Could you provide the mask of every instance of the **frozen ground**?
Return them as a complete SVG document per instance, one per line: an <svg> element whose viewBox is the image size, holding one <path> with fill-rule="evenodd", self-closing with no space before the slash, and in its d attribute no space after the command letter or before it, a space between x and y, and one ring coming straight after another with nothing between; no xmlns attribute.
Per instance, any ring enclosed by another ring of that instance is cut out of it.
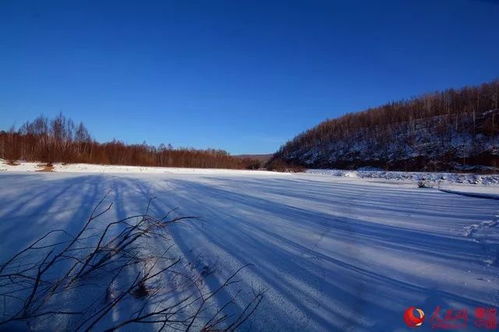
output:
<svg viewBox="0 0 499 332"><path fill-rule="evenodd" d="M367 169L351 170L325 169L311 169L306 172L311 174L361 178L370 179L383 179L397 181L416 181L424 180L432 183L436 185L441 184L483 184L488 185L495 184L499 184L499 174L490 174L484 175L468 173L420 172L409 172L391 171L371 170Z"/></svg>
<svg viewBox="0 0 499 332"><path fill-rule="evenodd" d="M460 193L443 192L436 189L418 189L412 181L389 181L377 178L339 177L311 174L289 174L219 170L155 169L155 171L82 165L67 170L80 172L35 173L6 171L0 173L0 260L5 259L46 231L55 228L75 229L88 215L92 207L110 190L115 205L107 218L111 220L143 211L149 198L155 196L153 211L161 215L176 207L178 215L199 215L200 220L177 224L171 230L173 239L185 258L199 261L215 270L211 278L222 280L243 264L252 263L239 277L243 289L266 289L265 300L245 329L291 331L313 331L338 330L373 331L406 330L401 315L408 306L418 306L429 314L438 305L445 308L467 309L471 312L477 306L499 306L499 200L462 195L472 191L499 195L499 186L460 185L449 188Z"/></svg>

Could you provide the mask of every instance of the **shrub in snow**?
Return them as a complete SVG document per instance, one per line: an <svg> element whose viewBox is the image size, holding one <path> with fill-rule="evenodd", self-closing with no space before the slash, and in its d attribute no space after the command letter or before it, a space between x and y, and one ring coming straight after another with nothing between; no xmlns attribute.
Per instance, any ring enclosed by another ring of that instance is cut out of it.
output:
<svg viewBox="0 0 499 332"><path fill-rule="evenodd" d="M103 330L112 331L131 324L153 324L157 329L180 330L205 330L236 329L248 319L260 304L263 296L262 292L254 292L247 304L231 309L232 316L225 314L223 310L235 304L235 299L224 297L221 303L217 293L229 293L228 288L236 282L235 278L240 269L219 283L217 287L210 288L205 285L205 280L211 276L205 270L181 260L172 253L174 247L165 231L171 224L190 217L170 218L166 216L160 219L150 216L147 211L142 215L132 216L102 225L98 223L113 204L104 208L102 199L77 234L70 234L64 230L52 230L0 265L0 330L53 330Z"/></svg>
<svg viewBox="0 0 499 332"><path fill-rule="evenodd" d="M431 181L425 180L419 180L418 183L418 188L432 188L434 187L433 183L429 182Z"/></svg>

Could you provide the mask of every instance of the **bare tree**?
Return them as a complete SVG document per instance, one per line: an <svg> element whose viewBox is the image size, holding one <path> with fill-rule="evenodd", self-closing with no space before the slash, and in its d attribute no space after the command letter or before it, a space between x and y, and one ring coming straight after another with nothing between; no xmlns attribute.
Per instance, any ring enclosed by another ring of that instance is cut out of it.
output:
<svg viewBox="0 0 499 332"><path fill-rule="evenodd" d="M120 141L116 140L106 143L99 143L93 140L86 127L81 122L76 127L71 119L66 118L62 113L51 120L41 116L30 122L26 122L16 131L14 127L8 132L0 132L0 158L11 160L23 159L29 161L39 161L47 163L60 162L71 163L75 162L146 166L192 167L207 168L225 168L240 169L254 167L255 160L243 159L231 156L226 151L213 149L201 150L182 148L173 149L172 145L156 147L145 143L128 145Z"/></svg>
<svg viewBox="0 0 499 332"><path fill-rule="evenodd" d="M274 155L269 165L276 164L278 159L285 163L311 167L349 167L374 166L370 163L379 162L380 166L390 169L401 169L400 165L404 164L413 157L413 165L405 170L421 170L421 164L425 165L435 159L440 161L444 170L450 161L462 161L463 147L458 153L452 143L453 136L468 140L465 145L480 145L486 138L493 144L483 144L483 146L495 145L494 137L499 130L495 118L498 112L499 79L474 87L467 87L457 90L451 89L387 104L355 113L347 114L338 118L324 121L316 126L300 134L282 146ZM477 150L471 151L467 157L469 162L494 166L498 157L492 148L483 152ZM410 152L420 149L416 144L425 147L417 157L412 156ZM358 156L355 146L364 146L363 155ZM420 142L407 139L409 135L417 136ZM311 161L308 154L312 150L316 155ZM404 153L397 153L399 148ZM417 158L425 160L417 162ZM388 148L395 145L395 149ZM323 159L329 160L326 164Z"/></svg>

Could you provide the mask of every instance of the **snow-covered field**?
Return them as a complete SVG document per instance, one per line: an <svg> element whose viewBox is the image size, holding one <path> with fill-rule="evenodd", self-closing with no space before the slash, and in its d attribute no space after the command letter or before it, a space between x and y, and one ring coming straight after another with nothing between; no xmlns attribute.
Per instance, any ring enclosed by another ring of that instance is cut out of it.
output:
<svg viewBox="0 0 499 332"><path fill-rule="evenodd" d="M306 172L310 174L326 175L344 177L350 177L370 179L382 179L398 181L418 181L422 180L430 182L436 185L441 184L484 184L486 185L499 184L499 174L490 174L484 175L468 173L450 173L436 172L432 173L428 172L410 172L392 171L370 170L349 170L327 169L310 169Z"/></svg>
<svg viewBox="0 0 499 332"><path fill-rule="evenodd" d="M289 174L255 171L201 170L79 165L58 165L54 173L33 173L37 166L18 166L1 165L0 180L0 260L4 260L48 230L65 228L70 231L78 228L98 201L109 191L109 199L115 203L106 218L111 221L144 211L149 198L153 197L152 212L161 215L175 208L178 215L196 215L199 219L175 224L170 231L179 253L187 260L195 260L214 271L208 284L223 280L238 268L249 263L254 264L240 273L238 287L243 289L242 298L251 296L250 289L266 289L265 297L257 312L242 329L285 331L317 331L332 330L379 331L406 330L401 316L408 306L419 306L429 315L437 307L472 310L476 307L499 307L499 200L461 195L471 192L484 192L493 195L499 195L499 185L454 185L451 189L459 194L430 189L419 189L414 181L389 181L383 178L340 177L317 174Z"/></svg>

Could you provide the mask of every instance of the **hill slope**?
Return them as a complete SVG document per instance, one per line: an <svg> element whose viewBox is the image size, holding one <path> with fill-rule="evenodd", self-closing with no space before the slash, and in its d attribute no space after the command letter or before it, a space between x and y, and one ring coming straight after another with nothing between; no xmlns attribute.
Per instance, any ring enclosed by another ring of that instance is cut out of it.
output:
<svg viewBox="0 0 499 332"><path fill-rule="evenodd" d="M369 166L378 167L390 170L433 171L498 171L499 161L499 79L479 86L434 93L403 101L395 102L361 112L346 115L336 119L324 121L317 126L299 135L280 148L270 161L270 165L284 162L311 168L344 168L351 169Z"/></svg>

